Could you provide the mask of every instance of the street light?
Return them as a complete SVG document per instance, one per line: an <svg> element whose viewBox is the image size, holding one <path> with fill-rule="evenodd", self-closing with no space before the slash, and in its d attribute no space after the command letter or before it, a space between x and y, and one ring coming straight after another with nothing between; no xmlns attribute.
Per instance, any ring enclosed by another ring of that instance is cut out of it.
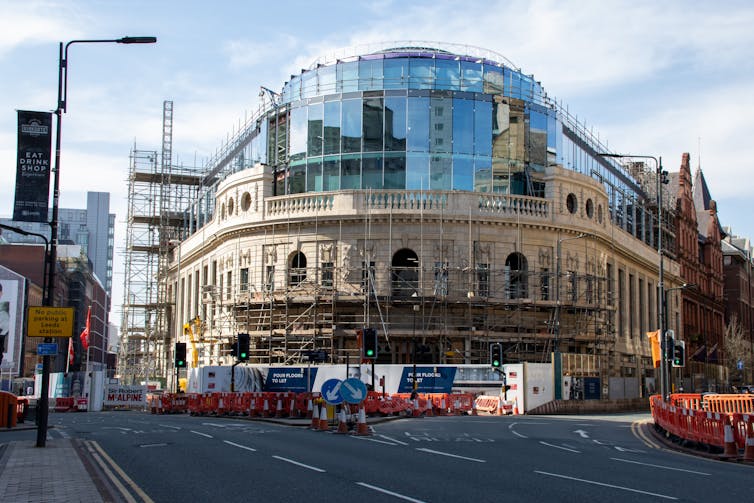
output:
<svg viewBox="0 0 754 503"><path fill-rule="evenodd" d="M558 239L556 250L556 278L555 293L556 299L554 327L553 353L554 375L555 382L554 390L555 400L562 400L562 362L560 348L560 317L561 309L560 288L561 266L561 243L567 241L581 239L590 235L582 233L576 236Z"/></svg>
<svg viewBox="0 0 754 503"><path fill-rule="evenodd" d="M663 301L664 307L667 311L668 301L668 294L673 291L680 291L688 289L694 289L698 286L693 283L683 283L681 286L669 288L664 291L664 296ZM672 374L670 371L670 367L666 363L666 368L668 372L668 386L667 390L669 394L672 390ZM665 320L667 320L669 315L665 311L664 316ZM673 347L667 350L670 351L675 349ZM706 374L706 368L705 370L705 376ZM667 337L663 338L667 339Z"/></svg>
<svg viewBox="0 0 754 503"><path fill-rule="evenodd" d="M668 350L667 345L665 312L666 306L666 297L664 287L664 262L662 240L662 215L663 211L662 194L662 185L668 183L667 174L662 168L662 157L657 157L645 155L623 154L600 153L599 156L610 158L629 158L650 159L654 161L656 178L658 227L657 249L659 257L659 262L657 306L658 312L658 324L660 332L661 353L660 366L660 393L664 401L666 398L666 392L668 389L668 371L667 358Z"/></svg>
<svg viewBox="0 0 754 503"><path fill-rule="evenodd" d="M56 133L53 190L53 197L52 216L50 224L51 231L50 246L48 261L49 265L47 279L46 297L44 304L49 307L53 306L55 278L55 271L57 240L60 167L62 114L67 112L68 51L69 47L74 44L85 43L149 44L156 42L156 37L148 36L131 37L127 36L117 39L101 39L73 40L66 43L60 42L59 47L58 90L57 107L55 111L56 119ZM44 448L46 439L48 416L48 405L50 358L46 354L43 358L43 367L41 393L39 404L40 410L36 446ZM45 338L45 342L50 342L49 338Z"/></svg>
<svg viewBox="0 0 754 503"><path fill-rule="evenodd" d="M416 391L418 387L417 376L417 353L416 330L416 315L420 308L419 304L413 304L413 322L412 345L413 374L412 387L413 391ZM417 297L416 292L414 292L413 297Z"/></svg>
<svg viewBox="0 0 754 503"><path fill-rule="evenodd" d="M41 238L45 244L45 248L44 263L42 279L42 298L44 303L46 299L46 283L49 264L48 260L49 258L49 241L46 236L25 230L21 228L7 225L0 223L0 229L5 229L26 236L33 236Z"/></svg>

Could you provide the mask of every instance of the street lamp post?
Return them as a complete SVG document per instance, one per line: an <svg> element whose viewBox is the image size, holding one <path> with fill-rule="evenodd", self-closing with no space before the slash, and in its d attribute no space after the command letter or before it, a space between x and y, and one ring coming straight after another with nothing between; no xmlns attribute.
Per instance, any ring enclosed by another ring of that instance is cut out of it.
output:
<svg viewBox="0 0 754 503"><path fill-rule="evenodd" d="M668 320L668 315L667 311L668 303L668 294L673 291L680 291L688 289L694 289L697 285L693 283L684 283L678 287L667 288L664 292L663 304L666 311L663 315L665 320ZM670 372L670 367L668 367L668 375L667 390L668 394L672 392L672 372ZM673 353L670 351L674 351L674 347L667 350L672 353L670 353L669 359L672 358ZM680 331L677 335L680 336Z"/></svg>
<svg viewBox="0 0 754 503"><path fill-rule="evenodd" d="M52 215L50 225L51 232L45 305L49 307L53 306L54 301L55 271L57 240L59 194L62 114L67 112L68 50L72 44L87 43L147 44L156 42L156 37L149 36L141 37L130 37L126 36L118 39L101 39L73 40L66 43L60 42L59 47L58 88L57 107L55 111L56 119L56 134L54 167ZM50 360L50 356L43 356L43 367L41 393L39 403L40 410L36 446L45 447L48 417L48 405ZM49 338L45 338L45 342L49 342Z"/></svg>
<svg viewBox="0 0 754 503"><path fill-rule="evenodd" d="M560 334L561 300L560 294L561 282L561 264L562 242L584 238L589 234L582 233L576 236L565 238L559 238L557 242L556 252L555 297L555 315L553 335L553 354L554 376L554 394L556 400L562 400L562 356L560 350Z"/></svg>
<svg viewBox="0 0 754 503"><path fill-rule="evenodd" d="M662 243L663 230L662 225L663 216L662 185L668 183L667 174L662 168L662 157L657 157L645 155L600 153L601 157L616 158L627 158L650 159L654 161L655 165L657 200L657 249L659 257L659 263L657 295L658 325L660 332L661 355L660 364L660 394L666 401L668 388L668 347L666 333L666 320L665 316L666 302L666 295L664 287L664 251Z"/></svg>
<svg viewBox="0 0 754 503"><path fill-rule="evenodd" d="M413 374L412 385L412 390L416 391L418 387L417 376L417 361L416 363L417 355L416 328L416 315L420 308L418 304L413 304L413 323L412 346Z"/></svg>
<svg viewBox="0 0 754 503"><path fill-rule="evenodd" d="M46 302L46 283L49 266L49 241L47 237L41 234L32 232L16 227L3 224L0 224L0 229L5 229L26 236L33 236L41 238L45 244L45 248L44 263L42 281L42 295L43 303Z"/></svg>

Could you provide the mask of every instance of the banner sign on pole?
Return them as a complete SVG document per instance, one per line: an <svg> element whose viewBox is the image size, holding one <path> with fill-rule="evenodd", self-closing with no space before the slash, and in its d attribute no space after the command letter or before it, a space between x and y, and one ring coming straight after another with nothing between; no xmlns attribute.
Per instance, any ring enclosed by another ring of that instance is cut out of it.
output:
<svg viewBox="0 0 754 503"><path fill-rule="evenodd" d="M318 368L287 367L279 368L269 368L263 391L276 392L288 391L297 392L305 392L309 389L310 390L316 378Z"/></svg>
<svg viewBox="0 0 754 503"><path fill-rule="evenodd" d="M17 168L13 220L17 221L40 222L47 222L51 160L52 116L51 112L22 111L18 110L17 158Z"/></svg>
<svg viewBox="0 0 754 503"><path fill-rule="evenodd" d="M421 366L416 368L416 373L417 391L424 393L451 393L456 371L456 367L433 367ZM414 370L412 366L405 366L399 384L398 393L410 393L413 389Z"/></svg>

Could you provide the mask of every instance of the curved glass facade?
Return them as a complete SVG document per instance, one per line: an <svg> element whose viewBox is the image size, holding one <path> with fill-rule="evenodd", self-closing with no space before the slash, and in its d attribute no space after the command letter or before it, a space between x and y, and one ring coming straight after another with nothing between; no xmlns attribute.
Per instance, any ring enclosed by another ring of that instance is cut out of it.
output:
<svg viewBox="0 0 754 503"><path fill-rule="evenodd" d="M609 198L610 217L615 224L649 244L654 244L656 225L654 211L645 207L654 201L623 166L598 154L609 151L594 134L545 93L541 85L521 71L489 59L456 54L435 48L403 48L341 58L315 66L291 77L273 103L234 137L208 165L208 178L220 182L227 176L260 162L269 165L275 176L274 195L327 191L372 189L453 190L544 196L544 183L538 173L555 164L597 179L604 186ZM206 215L196 217L200 227L213 213L215 186L211 186L200 197Z"/></svg>
<svg viewBox="0 0 754 503"><path fill-rule="evenodd" d="M290 110L286 183L279 186L278 193L359 189L408 189L510 192L512 183L522 183L524 165L540 169L548 162L557 162L558 142L554 133L548 142L548 131L558 131L556 111L543 106L543 89L532 78L494 62L436 51L391 50L315 68L293 77L283 88L282 101Z"/></svg>

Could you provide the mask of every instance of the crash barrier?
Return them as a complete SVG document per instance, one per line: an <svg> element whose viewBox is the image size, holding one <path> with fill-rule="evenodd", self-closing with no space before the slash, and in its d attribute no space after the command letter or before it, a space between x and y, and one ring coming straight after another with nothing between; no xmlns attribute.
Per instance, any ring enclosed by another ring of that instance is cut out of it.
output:
<svg viewBox="0 0 754 503"><path fill-rule="evenodd" d="M54 412L67 412L74 409L74 403L75 397L59 397L54 399Z"/></svg>
<svg viewBox="0 0 754 503"><path fill-rule="evenodd" d="M754 414L754 396L746 394L706 394L702 396L703 407L699 407L714 412L732 414L737 413Z"/></svg>
<svg viewBox="0 0 754 503"><path fill-rule="evenodd" d="M476 409L481 412L487 413L493 415L518 415L518 410L517 403L515 400L511 401L507 401L498 396L491 396L481 395L476 398L475 403Z"/></svg>
<svg viewBox="0 0 754 503"><path fill-rule="evenodd" d="M700 395L687 394L682 397L670 396L668 402L663 402L660 395L654 395L650 397L652 415L656 426L662 429L672 439L718 451L724 458L741 458L747 461L754 461L754 414L735 412L723 412L683 407L675 404L694 404L700 407L724 408L744 407L747 402L738 400L735 395L714 395L714 399L710 400L713 395Z"/></svg>
<svg viewBox="0 0 754 503"><path fill-rule="evenodd" d="M213 393L165 394L151 394L147 396L147 405L152 414L182 413L187 412L192 415L237 416L291 418L311 418L314 403L321 401L321 394L317 392L296 393L292 392L211 392ZM472 414L474 407L474 395L467 393L418 393L415 400L407 393L385 395L375 392L369 392L363 403L365 415L373 416L377 415L386 416L403 414L418 415L451 415ZM352 406L351 413L358 414L358 407Z"/></svg>

